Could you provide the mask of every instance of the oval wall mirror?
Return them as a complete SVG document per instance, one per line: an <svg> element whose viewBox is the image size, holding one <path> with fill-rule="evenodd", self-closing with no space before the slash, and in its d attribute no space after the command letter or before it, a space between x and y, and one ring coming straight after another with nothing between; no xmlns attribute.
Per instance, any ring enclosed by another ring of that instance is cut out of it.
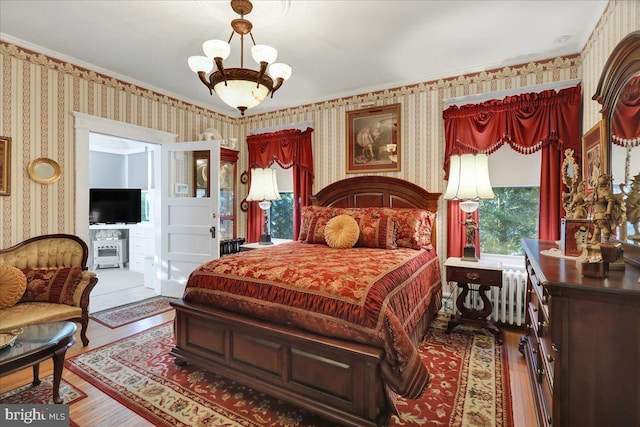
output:
<svg viewBox="0 0 640 427"><path fill-rule="evenodd" d="M36 181L45 184L49 184L57 181L61 175L61 168L57 162L48 158L41 158L31 161L28 167L28 172L31 178Z"/></svg>

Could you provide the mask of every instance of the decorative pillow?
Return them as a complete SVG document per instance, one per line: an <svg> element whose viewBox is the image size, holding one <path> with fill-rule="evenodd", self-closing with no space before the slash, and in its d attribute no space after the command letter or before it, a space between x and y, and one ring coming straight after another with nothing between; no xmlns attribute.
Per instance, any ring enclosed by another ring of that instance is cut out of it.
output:
<svg viewBox="0 0 640 427"><path fill-rule="evenodd" d="M360 229L358 224L355 219L351 216L345 214L336 216L329 220L324 228L324 235L326 242L330 247L340 249L353 247L357 242L360 235Z"/></svg>
<svg viewBox="0 0 640 427"><path fill-rule="evenodd" d="M342 213L340 208L316 206L304 206L301 210L301 226L298 238L298 240L307 243L313 243L307 241L309 237L309 233L312 222L319 217L323 217L329 219ZM318 243L325 243L324 238L322 233L322 241ZM326 225L326 221L322 226Z"/></svg>
<svg viewBox="0 0 640 427"><path fill-rule="evenodd" d="M397 249L396 238L396 231L395 220L390 216L373 211L371 214L362 214L359 219L358 223L360 230L360 236L358 240L358 246L363 247L389 249Z"/></svg>
<svg viewBox="0 0 640 427"><path fill-rule="evenodd" d="M303 217L303 223L300 234L300 239L305 235L304 243L327 244L324 235L324 229L328 221L333 218L344 213L345 208L310 206L309 209L305 210L306 218ZM305 221L308 225L306 227Z"/></svg>
<svg viewBox="0 0 640 427"><path fill-rule="evenodd" d="M7 308L13 306L19 301L25 292L27 280L23 272L19 269L13 266L2 264L4 265L0 265L0 308Z"/></svg>
<svg viewBox="0 0 640 427"><path fill-rule="evenodd" d="M404 247L416 249L425 249L429 250L433 249L431 238L431 233L436 214L433 212L425 209L411 208L385 208L385 212L395 219L397 228L397 243L398 247Z"/></svg>
<svg viewBox="0 0 640 427"><path fill-rule="evenodd" d="M303 243L318 244L326 244L325 235L325 228L330 220L339 215L327 213L325 214L316 215L311 219L306 239Z"/></svg>
<svg viewBox="0 0 640 427"><path fill-rule="evenodd" d="M82 279L82 271L80 267L74 267L70 268L48 269L37 269L25 271L27 283L26 290L21 300L23 302L49 302L73 305L73 296L77 287L80 283Z"/></svg>

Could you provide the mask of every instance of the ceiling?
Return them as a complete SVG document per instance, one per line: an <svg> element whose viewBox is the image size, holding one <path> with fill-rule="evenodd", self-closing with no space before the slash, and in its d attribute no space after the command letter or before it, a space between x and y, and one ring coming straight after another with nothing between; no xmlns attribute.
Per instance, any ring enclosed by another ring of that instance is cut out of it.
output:
<svg viewBox="0 0 640 427"><path fill-rule="evenodd" d="M431 1L369 0L255 0L253 12L245 17L254 23L253 34L256 42L278 48L278 61L292 65L293 75L274 96L246 113L250 115L378 90L578 53L582 50L608 1L583 0L556 1L509 0L487 1L463 0ZM231 33L230 20L236 17L227 1L153 1L75 0L53 1L0 0L0 37L4 40L233 117L240 117L239 112L212 96L187 65L188 56L202 55L201 43L209 39L228 39ZM231 41L232 55L224 62L227 67L240 67L238 35ZM258 69L247 51L244 66Z"/></svg>

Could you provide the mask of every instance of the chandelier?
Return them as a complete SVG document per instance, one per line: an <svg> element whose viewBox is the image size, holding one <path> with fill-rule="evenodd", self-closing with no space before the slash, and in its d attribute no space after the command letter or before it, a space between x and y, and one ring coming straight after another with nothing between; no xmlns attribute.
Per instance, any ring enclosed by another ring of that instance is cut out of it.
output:
<svg viewBox="0 0 640 427"><path fill-rule="evenodd" d="M197 74L204 85L208 87L211 95L215 91L220 98L228 105L238 109L244 117L244 111L260 104L269 94L273 95L291 75L292 71L289 65L281 63L274 63L277 56L277 50L269 45L256 45L252 32L252 23L243 17L254 9L250 0L231 0L231 7L241 17L231 21L232 33L227 42L220 40L208 40L203 43L203 50L206 56L192 56L188 58L188 66ZM231 50L230 43L236 33L240 36L240 68L225 68L222 63L229 55ZM244 68L244 38L248 33L253 43L251 50L252 57L260 66L259 71ZM207 73L212 72L215 63L217 70L207 77Z"/></svg>

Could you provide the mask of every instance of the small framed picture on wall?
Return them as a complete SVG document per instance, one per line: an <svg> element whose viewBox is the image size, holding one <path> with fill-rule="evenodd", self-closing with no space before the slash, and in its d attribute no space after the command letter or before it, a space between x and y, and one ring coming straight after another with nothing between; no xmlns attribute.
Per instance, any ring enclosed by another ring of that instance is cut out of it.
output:
<svg viewBox="0 0 640 427"><path fill-rule="evenodd" d="M583 180L585 184L585 189L588 195L594 190L597 185L598 178L604 171L604 166L606 163L605 137L604 120L601 120L584 134L582 138L582 162Z"/></svg>
<svg viewBox="0 0 640 427"><path fill-rule="evenodd" d="M400 171L401 134L400 129L400 103L386 106L379 106L346 112L347 168L346 173L377 172Z"/></svg>
<svg viewBox="0 0 640 427"><path fill-rule="evenodd" d="M11 155L10 151L11 147L11 137L0 137L0 196L10 196L10 167Z"/></svg>

